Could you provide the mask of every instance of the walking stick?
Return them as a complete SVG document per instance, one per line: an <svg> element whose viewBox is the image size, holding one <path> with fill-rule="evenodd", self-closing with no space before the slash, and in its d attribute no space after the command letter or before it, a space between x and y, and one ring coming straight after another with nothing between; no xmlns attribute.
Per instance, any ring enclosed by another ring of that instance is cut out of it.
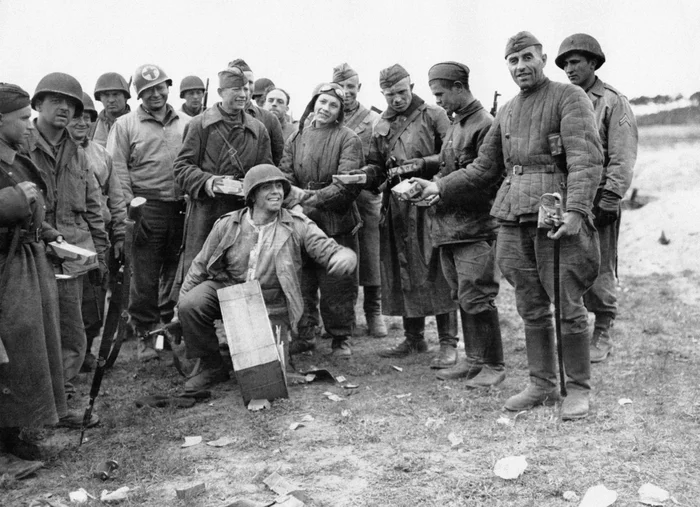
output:
<svg viewBox="0 0 700 507"><path fill-rule="evenodd" d="M567 396L565 370L563 356L563 349L561 325L560 275L560 239L554 239L553 254L553 279L555 322L555 330L557 345L557 353L560 382L560 392L563 397ZM562 199L560 193L546 193L541 197L538 221L538 226L550 227L554 233L560 228L562 217Z"/></svg>

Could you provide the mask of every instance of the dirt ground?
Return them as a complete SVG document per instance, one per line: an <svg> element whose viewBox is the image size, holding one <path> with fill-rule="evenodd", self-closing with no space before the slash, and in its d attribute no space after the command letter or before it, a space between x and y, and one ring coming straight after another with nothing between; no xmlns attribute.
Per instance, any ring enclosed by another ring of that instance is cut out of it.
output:
<svg viewBox="0 0 700 507"><path fill-rule="evenodd" d="M608 362L593 367L592 412L584 421L562 423L556 406L517 414L503 412L503 402L528 382L522 325L515 311L512 290L504 281L499 299L508 377L500 387L486 391L469 391L461 381L441 382L428 366L432 353L399 360L380 359L375 352L401 339L400 319L389 319L391 336L380 340L358 335L353 341L354 354L350 360L328 359L329 341L321 340L315 354L298 358L297 368L323 367L347 379L342 383L315 383L290 387L290 399L274 401L270 409L251 413L243 405L238 386L232 381L214 389L212 398L189 409L137 409L133 401L144 394L179 394L184 382L174 369L160 364L139 365L132 359L134 343L127 343L124 355L105 379L96 407L103 423L87 433L88 441L77 449L78 433L58 430L47 438L71 444L34 477L18 482L0 482L0 506L27 506L32 499L47 497L68 504L68 493L82 487L97 497L103 489L132 488L122 505L223 507L240 498L268 505L278 496L261 481L274 471L306 491L309 506L431 506L538 507L580 505L564 500L564 492L573 491L580 499L588 488L601 483L618 494L615 506L636 506L640 486L650 481L674 496L663 505L700 506L700 382L698 350L700 330L698 231L697 188L700 169L700 128L643 129L634 187L647 206L624 214L620 252L619 317L615 326L616 350ZM529 466L515 481L498 478L493 471L496 461L507 456L525 456ZM121 464L113 479L103 482L91 476L91 470L109 458ZM176 499L175 489L203 482L206 491L188 501ZM431 317L426 333L434 351L437 346L435 324ZM232 437L232 444L218 449L205 443L223 437ZM185 436L202 436L202 444L182 449ZM91 378L85 375L79 389L86 398ZM671 243L664 246L657 242L662 230ZM340 402L328 399L327 392L338 395ZM357 384L357 389L345 389L342 384ZM358 318L360 332L365 328L363 318ZM91 499L87 505L103 505Z"/></svg>

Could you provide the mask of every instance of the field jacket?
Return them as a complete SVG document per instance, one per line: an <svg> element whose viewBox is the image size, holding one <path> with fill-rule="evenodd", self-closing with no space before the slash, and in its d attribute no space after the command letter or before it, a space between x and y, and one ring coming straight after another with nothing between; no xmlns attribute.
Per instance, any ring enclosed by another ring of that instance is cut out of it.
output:
<svg viewBox="0 0 700 507"><path fill-rule="evenodd" d="M98 115L97 119L88 133L88 138L103 147L106 147L109 133L113 124L117 121L112 119L106 114L105 110L102 110ZM127 103L124 114L128 114L131 110L129 105Z"/></svg>

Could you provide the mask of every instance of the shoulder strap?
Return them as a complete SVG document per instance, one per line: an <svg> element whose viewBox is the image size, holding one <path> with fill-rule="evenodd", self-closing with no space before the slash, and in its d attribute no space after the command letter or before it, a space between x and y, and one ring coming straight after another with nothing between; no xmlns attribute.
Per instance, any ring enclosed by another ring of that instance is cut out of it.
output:
<svg viewBox="0 0 700 507"><path fill-rule="evenodd" d="M354 131L359 127L370 114L371 110L368 109L364 111L364 114L359 114L356 116L349 122L345 126Z"/></svg>
<svg viewBox="0 0 700 507"><path fill-rule="evenodd" d="M412 122L427 108L425 102L415 109L403 124L394 134L388 141L388 148L387 153L391 153L396 144L401 136Z"/></svg>

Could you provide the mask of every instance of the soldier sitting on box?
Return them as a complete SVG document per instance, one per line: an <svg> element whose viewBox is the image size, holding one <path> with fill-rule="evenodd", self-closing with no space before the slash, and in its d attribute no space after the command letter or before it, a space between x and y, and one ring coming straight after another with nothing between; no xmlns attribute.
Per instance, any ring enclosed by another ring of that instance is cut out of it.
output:
<svg viewBox="0 0 700 507"><path fill-rule="evenodd" d="M244 177L244 191L247 207L225 215L215 224L202 249L191 264L180 293L178 309L189 359L197 359L197 363L185 386L186 392L197 392L229 379L229 374L221 356L213 321L222 318L216 289L256 279L259 280L272 326L280 326L282 339L287 350L289 330L296 327L303 309L300 281L302 250L327 269L330 275L346 275L355 269L357 260L354 252L330 239L310 220L300 213L282 209L282 202L292 188L278 168L269 164L261 164L250 169Z"/></svg>

